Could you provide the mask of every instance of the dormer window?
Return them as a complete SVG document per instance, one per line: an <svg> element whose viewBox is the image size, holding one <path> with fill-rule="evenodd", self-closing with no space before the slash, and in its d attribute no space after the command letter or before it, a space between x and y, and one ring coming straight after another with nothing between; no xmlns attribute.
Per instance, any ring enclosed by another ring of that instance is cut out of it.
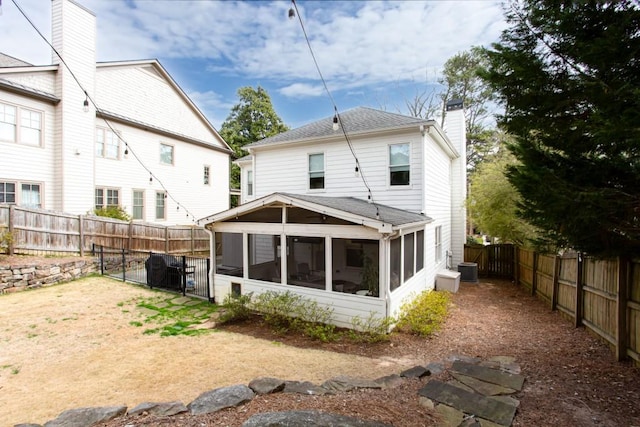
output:
<svg viewBox="0 0 640 427"><path fill-rule="evenodd" d="M389 146L389 167L390 175L389 182L391 186L406 185L410 184L410 143L404 143L402 144L394 144Z"/></svg>

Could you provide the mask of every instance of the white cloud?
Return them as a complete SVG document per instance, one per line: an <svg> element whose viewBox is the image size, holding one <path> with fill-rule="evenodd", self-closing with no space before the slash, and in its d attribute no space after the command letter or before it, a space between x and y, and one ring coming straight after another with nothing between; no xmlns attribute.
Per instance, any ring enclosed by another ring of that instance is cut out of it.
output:
<svg viewBox="0 0 640 427"><path fill-rule="evenodd" d="M322 95L326 91L322 85L315 85L304 83L295 83L290 85L280 88L278 92L286 96L296 98L302 98L312 96L318 96Z"/></svg>

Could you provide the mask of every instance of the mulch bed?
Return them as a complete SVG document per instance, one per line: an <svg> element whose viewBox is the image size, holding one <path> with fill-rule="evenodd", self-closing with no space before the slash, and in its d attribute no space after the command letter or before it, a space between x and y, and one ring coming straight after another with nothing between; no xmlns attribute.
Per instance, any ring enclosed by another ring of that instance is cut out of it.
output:
<svg viewBox="0 0 640 427"><path fill-rule="evenodd" d="M445 361L453 355L461 355L485 358L500 355L515 357L526 379L524 390L515 396L521 401L513 426L640 426L640 369L629 362L616 362L609 347L582 328L574 328L572 323L520 288L507 281L486 280L477 285L463 283L459 292L453 295L450 313L442 330L427 339L395 332L387 343L363 344L343 340L332 343L322 343L297 335L276 335L258 320L227 326L227 330L281 342L285 345L319 348L371 357L414 360L423 365L435 361ZM246 405L212 414L196 416L182 415L166 418L147 416L119 419L102 425L107 427L142 426L238 426L253 414L261 412L300 409L316 409L385 422L400 427L437 425L437 417L434 412L420 406L417 392L429 379L407 380L401 387L387 390L363 390L331 396L310 396L279 394L258 397ZM446 378L446 372L440 376Z"/></svg>

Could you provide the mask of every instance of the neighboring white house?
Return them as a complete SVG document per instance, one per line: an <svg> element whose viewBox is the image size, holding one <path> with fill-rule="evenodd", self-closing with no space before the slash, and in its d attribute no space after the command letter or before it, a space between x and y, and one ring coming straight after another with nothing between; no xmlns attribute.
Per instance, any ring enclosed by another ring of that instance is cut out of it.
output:
<svg viewBox="0 0 640 427"><path fill-rule="evenodd" d="M83 215L97 207L119 205L136 220L166 224L186 224L209 213L229 208L229 166L231 150L204 115L175 82L157 60L146 60L96 63L96 18L90 11L70 0L52 0L52 43L64 61L52 51L52 64L38 67L0 53L0 202Z"/></svg>
<svg viewBox="0 0 640 427"><path fill-rule="evenodd" d="M212 280L214 297L219 301L230 292L292 291L334 308L336 324L348 327L353 316L368 317L372 312L380 317L396 315L405 299L423 290L433 288L438 274L462 262L465 236L466 158L465 121L461 102L455 100L447 105L446 133L436 122L362 107L300 127L246 146L250 154L236 162L241 168L241 206L204 218L199 222L215 233L212 254L214 265Z"/></svg>

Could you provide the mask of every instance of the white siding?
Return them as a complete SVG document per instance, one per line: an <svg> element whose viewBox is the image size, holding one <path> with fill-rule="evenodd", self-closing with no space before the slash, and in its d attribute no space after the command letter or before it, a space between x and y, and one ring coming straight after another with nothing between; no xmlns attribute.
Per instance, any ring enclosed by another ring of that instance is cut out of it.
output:
<svg viewBox="0 0 640 427"><path fill-rule="evenodd" d="M282 148L262 149L255 154L254 189L258 198L276 192L287 192L299 194L311 194L336 197L351 196L366 200L368 193L361 177L355 174L355 160L345 140L317 145L300 145ZM422 201L422 153L421 134L417 132L365 139L352 138L352 144L361 166L361 171L372 191L374 202L416 212L421 212L423 208ZM407 142L411 144L411 186L389 186L388 145ZM308 155L321 152L325 153L325 190L308 190Z"/></svg>
<svg viewBox="0 0 640 427"><path fill-rule="evenodd" d="M4 72L4 69L0 76L4 79L35 89L51 94L55 94L55 82L56 72L54 71L44 70L28 72L22 72L18 73L14 72Z"/></svg>
<svg viewBox="0 0 640 427"><path fill-rule="evenodd" d="M130 152L128 156L124 156L124 144L120 144L120 160L95 158L95 186L117 188L121 190L120 203L130 215L132 206L132 193L134 189L145 190L145 221L167 224L191 224L194 217L198 219L229 208L228 188L229 164L227 155L206 148L154 134L132 127L121 125L114 125L115 129L120 132L122 137L129 145L131 149L154 174L157 178L150 182L150 175ZM159 179L168 191L182 206L178 211L176 202L170 198L165 199L167 218L158 222L155 217L156 191L164 191L158 181ZM174 146L174 166L160 163L160 142ZM203 178L205 164L209 166L210 185L205 185ZM193 216L187 218L186 207Z"/></svg>
<svg viewBox="0 0 640 427"><path fill-rule="evenodd" d="M98 67L96 77L96 101L101 108L129 118L133 118L144 123L182 135L188 136L195 139L208 142L218 147L224 147L223 143L215 137L210 128L195 112L174 87L150 65L140 66L126 66Z"/></svg>
<svg viewBox="0 0 640 427"><path fill-rule="evenodd" d="M10 104L20 108L27 108L42 113L43 121L42 127L43 139L43 146L38 147L10 142L0 141L0 181L14 181L36 183L41 184L42 207L51 209L54 204L54 164L53 160L54 152L53 136L55 109L53 105L35 100L31 98L23 97L9 93L0 93L0 102Z"/></svg>
<svg viewBox="0 0 640 427"><path fill-rule="evenodd" d="M466 240L466 209L465 205L466 195L466 143L465 118L463 109L447 111L445 123L446 129L449 136L460 156L452 162L452 170L451 174L452 190L451 222L452 226L451 235L451 248L453 252L452 266L455 268L459 262L463 262L464 254L464 244Z"/></svg>

